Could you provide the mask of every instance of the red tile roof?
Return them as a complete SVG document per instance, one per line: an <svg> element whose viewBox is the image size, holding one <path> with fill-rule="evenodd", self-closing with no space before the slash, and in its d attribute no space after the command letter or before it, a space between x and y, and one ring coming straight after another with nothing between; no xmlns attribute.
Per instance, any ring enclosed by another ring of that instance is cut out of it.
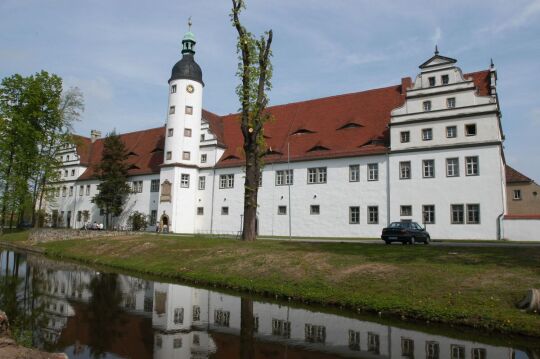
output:
<svg viewBox="0 0 540 359"><path fill-rule="evenodd" d="M540 220L540 214L527 214L523 215L506 215L505 214L504 219L516 219L535 220Z"/></svg>
<svg viewBox="0 0 540 359"><path fill-rule="evenodd" d="M268 153L265 159L266 163L287 161L287 143L289 143L291 161L383 154L388 151L390 114L393 109L402 105L405 99L403 88L412 83L411 78L404 78L399 85L359 92L268 107L273 119L265 125L265 135ZM162 127L120 135L128 152L134 153L127 161L133 166L128 173L132 175L158 173L163 160L165 128ZM210 129L216 136L219 144L226 149L216 167L234 167L243 165L243 137L240 130L238 114L219 116L203 109L203 117L209 124ZM80 179L87 179L94 176L93 166L100 161L103 144L103 138L92 144L89 138L77 136L79 142L78 151L82 164L89 166ZM489 94L489 70L465 74L465 78L472 78L481 96ZM162 151L154 151L158 147Z"/></svg>
<svg viewBox="0 0 540 359"><path fill-rule="evenodd" d="M506 178L506 182L509 183L528 182L532 182L532 179L531 179L513 168L508 165L506 165L505 170Z"/></svg>

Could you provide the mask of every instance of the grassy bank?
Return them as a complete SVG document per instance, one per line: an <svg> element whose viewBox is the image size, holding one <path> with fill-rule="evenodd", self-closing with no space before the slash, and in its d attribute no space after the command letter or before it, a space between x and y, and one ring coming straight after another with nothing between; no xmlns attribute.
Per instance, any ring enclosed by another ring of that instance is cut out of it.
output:
<svg viewBox="0 0 540 359"><path fill-rule="evenodd" d="M540 315L523 313L515 308L515 303L520 300L528 288L540 288L540 247L478 247L388 246L365 244L329 243L309 243L266 241L247 243L231 240L182 237L173 238L144 235L138 237L54 242L41 245L49 256L73 259L92 264L101 264L123 269L201 283L212 284L235 289L311 302L340 305L352 308L400 315L413 318L472 326L504 332L540 336ZM0 239L9 239L11 234Z"/></svg>

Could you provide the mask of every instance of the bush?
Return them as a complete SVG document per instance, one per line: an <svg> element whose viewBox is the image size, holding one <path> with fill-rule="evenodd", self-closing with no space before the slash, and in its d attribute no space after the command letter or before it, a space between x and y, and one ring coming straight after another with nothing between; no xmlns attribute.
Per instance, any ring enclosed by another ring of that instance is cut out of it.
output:
<svg viewBox="0 0 540 359"><path fill-rule="evenodd" d="M131 226L133 231L139 231L144 230L147 228L148 224L148 216L143 213L136 211L129 216L128 221L129 222Z"/></svg>

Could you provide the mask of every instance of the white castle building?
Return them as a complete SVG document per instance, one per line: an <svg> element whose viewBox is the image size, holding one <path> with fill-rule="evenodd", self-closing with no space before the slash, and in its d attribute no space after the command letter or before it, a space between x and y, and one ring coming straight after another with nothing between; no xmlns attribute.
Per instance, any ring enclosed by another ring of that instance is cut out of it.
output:
<svg viewBox="0 0 540 359"><path fill-rule="evenodd" d="M463 73L454 59L440 55L437 49L434 55L422 64L415 80L404 78L394 86L312 100L268 107L275 119L264 127L268 149L259 190L258 234L272 236L379 237L383 227L393 221L410 220L425 224L433 239L500 239L505 237L503 219L506 213L505 164L500 108L496 89L497 73L493 64L484 71ZM116 224L125 225L130 212L138 211L149 215L152 227L160 222L176 233L219 233L236 234L241 230L244 183L242 137L237 115L219 116L203 109L204 82L201 69L194 59L195 36L189 31L183 39L182 59L174 65L169 82L167 126L120 135L129 153L129 178L133 191L129 198L123 215L116 219ZM98 188L93 166L100 161L103 144L99 131L92 131L91 138L80 137L77 146L63 148L61 154L63 162L62 177L48 211L53 214L54 225L81 227L84 221L105 222L100 210L91 201Z"/></svg>

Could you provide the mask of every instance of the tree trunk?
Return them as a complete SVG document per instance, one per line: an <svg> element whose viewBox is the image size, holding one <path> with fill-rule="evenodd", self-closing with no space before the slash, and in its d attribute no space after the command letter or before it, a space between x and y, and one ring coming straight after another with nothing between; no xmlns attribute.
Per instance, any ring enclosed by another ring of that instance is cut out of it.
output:
<svg viewBox="0 0 540 359"><path fill-rule="evenodd" d="M249 150L246 150L246 168L245 179L244 202L244 212L243 223L242 240L247 241L252 241L256 240L257 232L256 234L256 229L258 194L258 184L260 175L257 145L252 139L246 146Z"/></svg>
<svg viewBox="0 0 540 359"><path fill-rule="evenodd" d="M44 193L45 191L46 178L45 174L42 178L41 183L41 188L39 194L39 204L37 210L36 210L39 216L41 212L43 200ZM38 228L40 220L38 216L38 219L36 222L35 227Z"/></svg>
<svg viewBox="0 0 540 359"><path fill-rule="evenodd" d="M255 359L254 343L254 337L253 339L254 330L253 299L241 298L241 313L240 348L240 359Z"/></svg>
<svg viewBox="0 0 540 359"><path fill-rule="evenodd" d="M31 226L35 226L38 221L36 221L36 207L38 194L38 190L39 186L38 187L39 180L37 177L34 182L34 187L32 193L32 197Z"/></svg>
<svg viewBox="0 0 540 359"><path fill-rule="evenodd" d="M532 288L534 289L529 289L524 299L517 304L518 308L523 309L524 309L529 312L531 312L540 313L540 289L536 289Z"/></svg>
<svg viewBox="0 0 540 359"><path fill-rule="evenodd" d="M7 209L7 200L6 196L9 192L9 182L12 169L13 165L14 151L12 150L10 154L10 158L7 170L5 179L6 181L4 187L3 194L2 209L0 227L0 232L4 230L3 229L5 225L5 221Z"/></svg>

